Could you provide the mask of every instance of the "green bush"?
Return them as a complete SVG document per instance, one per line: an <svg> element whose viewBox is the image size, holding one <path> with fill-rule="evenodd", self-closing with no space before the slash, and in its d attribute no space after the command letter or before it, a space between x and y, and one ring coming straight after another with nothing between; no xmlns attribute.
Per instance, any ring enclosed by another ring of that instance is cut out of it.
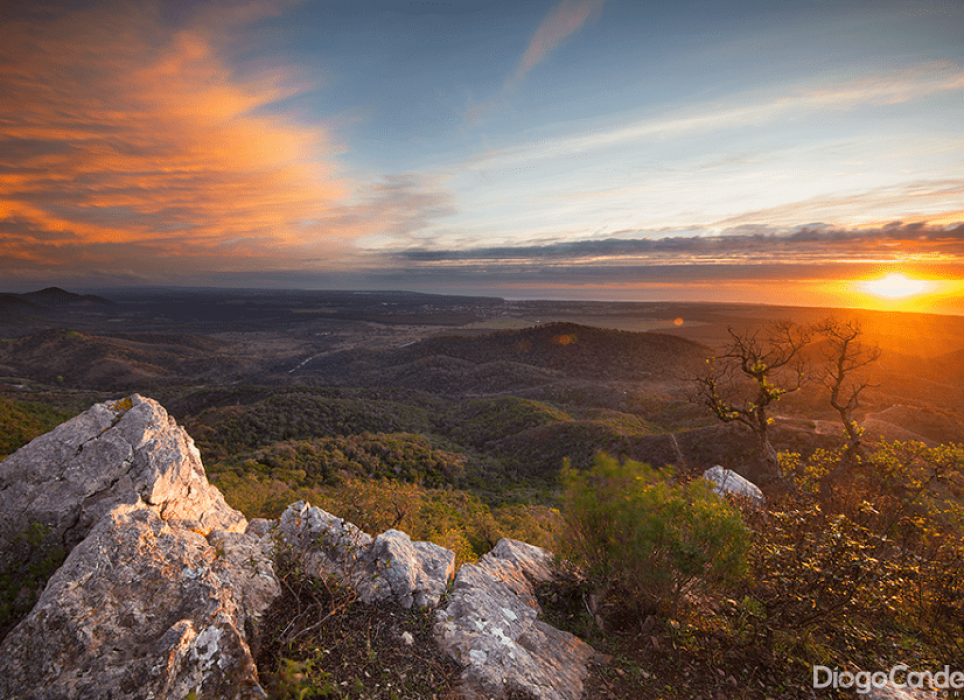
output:
<svg viewBox="0 0 964 700"><path fill-rule="evenodd" d="M669 469L658 472L646 464L629 461L623 463L604 455L598 455L591 470L583 472L566 466L561 475L564 491L564 531L556 550L584 569L603 594L644 614L652 612L675 617L681 601L689 594L710 594L717 584L738 579L745 571L749 534L738 511L712 493L708 484L700 479L684 485L671 481Z"/></svg>

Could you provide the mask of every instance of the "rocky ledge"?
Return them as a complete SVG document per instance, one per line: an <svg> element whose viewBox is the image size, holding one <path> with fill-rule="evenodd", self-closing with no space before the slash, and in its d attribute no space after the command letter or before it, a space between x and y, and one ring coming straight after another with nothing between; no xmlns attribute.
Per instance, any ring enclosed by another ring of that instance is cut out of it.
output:
<svg viewBox="0 0 964 700"><path fill-rule="evenodd" d="M0 574L16 572L30 554L24 547L53 547L66 556L25 618L0 641L0 697L35 699L93 698L179 700L189 696L243 699L265 697L253 659L257 652L259 619L280 591L273 564L278 545L295 552L312 574L349 580L364 602L394 600L399 606L435 608L437 643L463 667L462 694L467 698L500 698L513 691L526 691L539 700L577 700L594 651L583 642L540 621L533 585L552 577L547 551L506 539L478 563L464 566L454 576L454 553L429 542L412 542L405 533L391 530L374 537L324 511L302 502L291 505L278 521L246 521L207 480L195 444L157 402L135 395L119 401L99 404L34 441L0 463Z"/></svg>

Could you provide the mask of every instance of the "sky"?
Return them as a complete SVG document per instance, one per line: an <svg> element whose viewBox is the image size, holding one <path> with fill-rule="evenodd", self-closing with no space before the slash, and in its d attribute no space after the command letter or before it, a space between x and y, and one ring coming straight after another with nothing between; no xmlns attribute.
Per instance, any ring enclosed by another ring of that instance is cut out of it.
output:
<svg viewBox="0 0 964 700"><path fill-rule="evenodd" d="M675 300L898 308L964 314L964 7L958 0L624 1L186 0L22 3L0 0L0 291L26 291L49 285L83 289L149 285L329 289L384 289L542 299ZM868 279L917 279L917 294L889 294Z"/></svg>

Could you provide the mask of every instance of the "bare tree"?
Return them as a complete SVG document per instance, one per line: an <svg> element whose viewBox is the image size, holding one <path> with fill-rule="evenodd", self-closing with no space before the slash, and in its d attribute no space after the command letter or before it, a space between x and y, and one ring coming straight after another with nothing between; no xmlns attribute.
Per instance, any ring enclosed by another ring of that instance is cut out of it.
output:
<svg viewBox="0 0 964 700"><path fill-rule="evenodd" d="M882 353L876 344L869 345L864 343L862 329L858 321L841 322L833 318L829 318L817 325L814 330L826 340L823 348L825 367L823 382L830 392L830 403L839 415L844 429L846 440L841 467L845 471L859 459L863 431L854 418L855 411L860 406L860 395L867 388L872 386L860 370L877 361Z"/></svg>
<svg viewBox="0 0 964 700"><path fill-rule="evenodd" d="M750 429L757 437L764 457L773 474L779 475L779 461L777 453L770 441L769 428L773 419L769 414L770 406L784 396L800 389L808 377L807 366L800 351L810 342L811 333L808 329L783 320L751 331L737 332L728 327L731 340L720 354L708 360L706 373L697 379L697 396L699 401L712 410L719 420L741 424Z"/></svg>

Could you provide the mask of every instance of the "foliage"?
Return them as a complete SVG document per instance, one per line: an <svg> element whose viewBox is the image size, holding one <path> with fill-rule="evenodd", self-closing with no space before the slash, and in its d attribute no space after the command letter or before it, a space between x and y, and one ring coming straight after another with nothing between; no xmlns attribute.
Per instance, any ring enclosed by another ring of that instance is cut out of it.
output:
<svg viewBox="0 0 964 700"><path fill-rule="evenodd" d="M751 575L743 608L745 631L750 635L745 644L761 638L770 652L808 655L814 663L875 665L886 637L910 635L935 648L961 648L964 621L958 596L964 585L964 571L948 564L961 560L964 550L959 540L934 541L909 550L899 545L896 539L881 533L880 512L864 501L859 510L848 514L828 512L818 506L774 512L759 526L750 558ZM921 528L921 522L899 522L901 528Z"/></svg>
<svg viewBox="0 0 964 700"><path fill-rule="evenodd" d="M324 392L302 391L292 391L272 395L261 402L222 413L213 430L204 431L197 439L206 459L216 460L277 442L364 433L430 433L432 428L427 412L406 404L362 398L333 398Z"/></svg>
<svg viewBox="0 0 964 700"><path fill-rule="evenodd" d="M0 459L11 454L34 438L49 431L73 415L73 413L36 402L0 398Z"/></svg>
<svg viewBox="0 0 964 700"><path fill-rule="evenodd" d="M891 566L885 554L888 540L869 527L842 514L828 514L816 504L807 508L769 513L766 524L761 527L751 555L751 565L754 575L754 599L762 605L769 633L776 629L797 636L816 622L833 623L848 619L871 603L883 609L891 605L900 572ZM872 514L872 506L864 504L865 513ZM864 595L872 590L874 594L872 601Z"/></svg>
<svg viewBox="0 0 964 700"><path fill-rule="evenodd" d="M685 595L699 593L710 594L718 583L737 579L743 571L749 538L739 512L713 494L707 482L697 480L685 485L671 482L668 473L660 474L647 465L629 461L623 463L601 454L587 473L568 467L562 471L565 528L556 551L587 570L588 575L606 592L641 613L654 611L674 616Z"/></svg>
<svg viewBox="0 0 964 700"><path fill-rule="evenodd" d="M497 508L494 513L475 495L460 490L428 489L415 485L388 481L376 482L352 479L335 488L320 492L316 504L374 534L393 527L408 533L413 540L428 540L452 550L456 555L457 565L474 560L486 553L503 537L522 539L537 545L549 545L557 523L558 514L550 508L535 505Z"/></svg>
<svg viewBox="0 0 964 700"><path fill-rule="evenodd" d="M448 433L453 439L480 449L530 429L562 421L572 420L567 414L546 404L516 397L503 397L494 399L482 399L469 402L449 418L450 426Z"/></svg>
<svg viewBox="0 0 964 700"><path fill-rule="evenodd" d="M355 591L334 578L317 578L308 574L283 547L276 561L277 574L282 585L282 594L263 616L261 633L263 641L257 660L259 674L272 698L288 700L314 698L385 700L438 700L455 697L460 667L439 650L432 637L433 614L428 610L404 610L390 602L368 605L358 602Z"/></svg>
<svg viewBox="0 0 964 700"><path fill-rule="evenodd" d="M8 570L0 571L0 639L25 615L29 612L50 577L64 561L66 554L62 546L50 536L50 527L36 522L30 524L19 534L13 538L12 545L13 549L10 561L14 562Z"/></svg>
<svg viewBox="0 0 964 700"><path fill-rule="evenodd" d="M314 488L305 487L296 482L287 483L267 474L243 470L222 472L211 477L228 502L247 517L277 518L291 502L303 499L343 518L374 535L393 527L406 532L414 540L432 541L455 552L458 564L475 560L487 552L503 537L509 537L548 547L552 544L559 522L559 512L552 508L531 504L502 505L491 509L474 494L456 489L434 488L389 479L375 480L351 477L340 480L337 484Z"/></svg>
<svg viewBox="0 0 964 700"><path fill-rule="evenodd" d="M639 417L650 425L652 430L657 429L661 431L680 431L705 426L710 424L704 411L691 401L683 400L673 400L659 397L643 392L633 392L626 395L624 410Z"/></svg>
<svg viewBox="0 0 964 700"><path fill-rule="evenodd" d="M219 471L232 468L236 471L252 470L271 475L280 480L306 487L316 487L335 484L347 477L389 478L436 487L454 483L463 472L467 458L457 453L434 449L428 437L407 433L363 433L359 435L343 435L305 440L281 442L259 450L249 456L215 467Z"/></svg>
<svg viewBox="0 0 964 700"><path fill-rule="evenodd" d="M827 477L841 461L842 455L840 450L829 450L822 448L816 448L807 460L802 459L801 454L796 452L779 452L779 458L780 472L785 481L791 485L797 493L815 497L819 494L821 485Z"/></svg>
<svg viewBox="0 0 964 700"><path fill-rule="evenodd" d="M605 420L571 420L535 428L505 440L498 444L497 453L514 476L546 480L555 480L563 464L568 461L571 466L581 469L590 469L598 452L602 452L622 458L633 458L643 454L654 454L653 438L632 424L631 418L621 423L609 418Z"/></svg>
<svg viewBox="0 0 964 700"><path fill-rule="evenodd" d="M881 665L900 661L884 640L913 638L922 653L940 662L939 650L956 648L958 657L964 652L964 607L960 603L964 580L961 504L964 466L964 452L960 445L927 446L911 442L884 442L827 492L821 488L827 474L841 474L839 464L849 458L843 450L817 453L806 463L794 455L783 459L800 490L754 524L755 533L741 626L751 639L764 639L767 649L805 655L814 663Z"/></svg>
<svg viewBox="0 0 964 700"><path fill-rule="evenodd" d="M212 472L208 478L222 493L227 503L244 514L248 518L277 518L289 504L301 499L310 501L317 491L310 489L303 489L257 471L241 471Z"/></svg>
<svg viewBox="0 0 964 700"><path fill-rule="evenodd" d="M872 487L879 492L889 494L900 501L904 510L920 514L959 533L964 532L964 445L958 443L930 446L914 441L883 441L869 457L866 472L872 476Z"/></svg>

